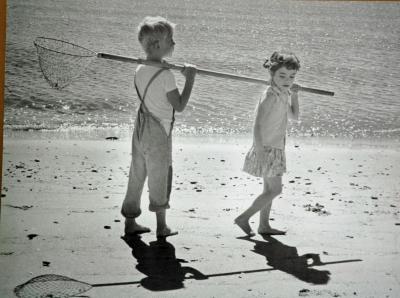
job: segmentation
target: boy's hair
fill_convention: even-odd
[[[293,53],[289,52],[288,53],[275,51],[271,56],[270,59],[266,59],[263,65],[264,67],[268,69],[273,73],[277,70],[282,67],[285,67],[290,70],[299,70],[300,68],[300,62],[298,58]]]
[[[149,53],[152,45],[159,41],[162,37],[170,35],[172,36],[175,25],[164,18],[160,16],[152,17],[147,15],[143,20],[138,27],[138,39],[146,53]]]

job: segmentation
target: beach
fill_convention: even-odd
[[[120,207],[126,191],[130,159],[130,138],[116,139],[47,138],[21,132],[16,136],[5,137],[3,156],[3,193],[1,210],[0,243],[0,297],[13,297],[13,288],[39,275],[54,274],[66,276],[95,286],[83,295],[91,297],[362,297],[396,297],[400,294],[399,243],[400,218],[399,209],[400,185],[399,146],[395,141],[357,140],[310,138],[289,138],[287,149],[288,171],[283,179],[283,193],[274,201],[271,218],[273,227],[288,230],[284,236],[246,238],[232,220],[262,191],[262,181],[241,171],[243,160],[252,140],[247,137],[176,137],[173,144],[174,174],[170,208],[167,213],[169,225],[180,232],[163,243],[156,242],[154,214],[148,211],[147,189],[143,191],[141,223],[153,229],[139,239],[122,240],[124,218],[120,215]],[[166,267],[163,278],[157,278],[157,264]],[[256,230],[258,218],[254,217],[250,225]]]
[[[44,274],[46,283],[31,283],[27,297],[34,297],[34,287],[42,290],[36,296],[58,297],[67,292],[78,297],[374,297],[400,297],[400,184],[400,133],[399,68],[400,4],[393,2],[347,1],[271,1],[121,0],[39,0],[35,1],[11,0],[7,3],[7,15],[2,182],[0,241],[0,297],[14,297],[13,288]],[[269,75],[262,64],[276,50],[295,52],[302,65],[295,79],[298,85],[335,92],[333,97],[300,91],[300,121],[288,123],[286,148],[287,172],[283,178],[283,192],[274,202],[271,215],[271,227],[288,231],[284,236],[246,238],[233,221],[261,193],[264,182],[241,171],[245,156],[251,145],[255,108],[266,86],[198,74],[188,105],[183,113],[177,113],[174,125],[173,154],[174,169],[170,208],[167,213],[168,225],[179,231],[178,235],[157,241],[155,215],[148,210],[148,190],[143,191],[141,224],[151,227],[152,231],[139,237],[123,237],[124,223],[120,210],[126,191],[131,155],[131,136],[139,103],[133,82],[136,65],[98,58],[95,54],[80,56],[66,52],[65,41],[93,51],[138,58],[146,57],[137,39],[137,27],[144,16],[164,16],[177,25],[174,32],[175,50],[167,62],[176,64],[191,63],[202,69],[269,80]],[[45,78],[52,73],[71,79],[63,90],[51,88]],[[38,51],[33,44],[37,37],[51,38],[57,50]],[[178,90],[184,87],[184,76],[174,69]],[[258,215],[251,220],[252,229],[257,230]]]

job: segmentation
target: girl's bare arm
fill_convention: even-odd
[[[263,95],[265,97],[261,99],[261,100],[257,109],[256,118],[254,124],[254,140],[255,144],[254,144],[256,151],[262,151],[263,149],[263,142],[261,128],[262,130],[262,125],[261,125],[271,111],[272,111],[273,105],[272,103],[274,99],[273,98],[274,95],[268,93]]]
[[[299,118],[299,110],[298,91],[298,85],[294,83],[291,89],[292,93],[291,98],[291,103],[289,107],[289,118],[293,119],[294,120],[298,120]]]

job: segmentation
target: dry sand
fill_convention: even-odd
[[[174,182],[168,221],[180,233],[161,244],[155,242],[155,216],[147,210],[148,202],[145,190],[142,200],[143,211],[140,222],[151,227],[153,231],[139,239],[130,239],[133,250],[120,237],[123,232],[123,219],[119,212],[125,192],[130,159],[130,142],[126,140],[69,140],[30,138],[26,135],[5,138],[4,150],[0,256],[0,297],[12,297],[14,287],[36,276],[50,273],[63,275],[92,284],[107,284],[101,287],[94,287],[83,295],[95,297],[400,297],[400,214],[400,154],[398,144],[367,141],[361,143],[341,140],[290,139],[287,146],[288,172],[284,178],[284,192],[274,203],[272,213],[274,227],[288,230],[288,235],[265,239],[258,235],[252,239],[240,238],[244,234],[233,224],[233,220],[263,189],[260,180],[241,172],[244,155],[250,144],[248,138],[174,138]],[[174,281],[167,282],[154,278],[158,274],[174,277]],[[311,260],[304,254],[314,254],[315,266],[307,267]],[[255,229],[258,217],[251,223]]]

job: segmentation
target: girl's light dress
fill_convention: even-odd
[[[263,145],[264,149],[261,154],[257,154],[254,144],[247,153],[242,170],[247,173],[254,176],[267,178],[270,177],[282,176],[286,171],[285,140],[289,103],[290,92],[281,92],[276,86],[270,86],[263,95],[265,100],[269,100],[265,104],[267,108],[267,119],[266,123],[262,123],[262,127]],[[261,99],[256,111],[257,113],[261,103]]]
[[[246,156],[243,168],[243,171],[251,175],[258,177],[264,177],[266,178],[271,177],[282,176],[286,171],[286,162],[285,151],[281,149],[269,147],[265,147],[262,155],[258,157],[253,145]]]

